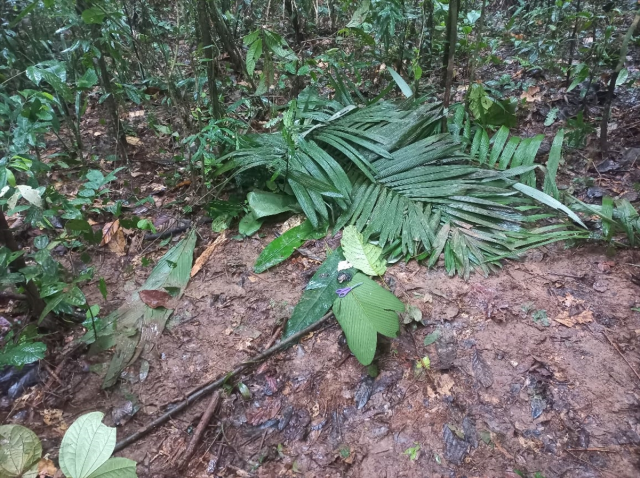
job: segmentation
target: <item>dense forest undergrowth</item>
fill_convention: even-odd
[[[165,1],[17,0],[0,5],[0,153],[0,477],[263,476],[482,476],[537,477],[636,476],[640,465],[639,255],[640,133],[640,4],[634,1],[522,0],[234,2],[217,0]]]

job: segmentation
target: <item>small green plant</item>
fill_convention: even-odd
[[[111,457],[116,443],[116,429],[102,424],[103,412],[92,412],[81,416],[70,426],[63,438],[60,449],[59,462],[60,468],[66,478],[137,478],[136,461],[119,457]],[[36,478],[38,474],[38,466],[42,453],[42,447],[39,438],[28,428],[18,425],[0,425],[0,475],[4,478]]]
[[[421,447],[420,443],[414,442],[414,446],[409,448],[403,452],[403,454],[408,455],[410,460],[415,462],[418,458]]]
[[[550,324],[547,314],[547,311],[543,309],[539,309],[534,311],[531,316],[535,324],[541,325],[547,328]]]

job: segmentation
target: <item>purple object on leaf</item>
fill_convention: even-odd
[[[336,290],[336,293],[340,299],[346,297],[349,292],[356,287],[357,287],[363,284],[362,282],[355,284],[352,286]]]

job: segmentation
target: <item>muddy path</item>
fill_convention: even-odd
[[[468,282],[446,276],[441,268],[430,271],[413,262],[391,266],[384,279],[399,298],[421,310],[423,320],[403,325],[399,338],[380,342],[376,362],[380,373],[373,379],[350,353],[335,320],[240,378],[252,395],[244,398],[237,387],[228,387],[218,410],[186,471],[175,473],[174,467],[208,402],[204,399],[119,454],[139,461],[138,476],[351,476],[355,477],[440,476],[516,477],[515,469],[524,476],[567,477],[610,476],[627,477],[640,476],[640,380],[631,369],[640,370],[637,342],[640,331],[640,298],[637,280],[640,253],[626,250],[609,257],[603,248],[585,246],[565,250],[559,245],[532,252],[522,262],[507,262],[500,273],[486,278],[474,274]],[[117,425],[119,440],[138,430],[197,387],[231,370],[234,365],[262,351],[278,326],[289,315],[327,248],[338,244],[334,238],[306,243],[302,253],[264,274],[254,275],[251,268],[260,251],[274,237],[271,231],[265,237],[226,242],[191,281],[167,329],[150,353],[124,372],[119,384],[108,392],[99,388],[108,354],[69,361],[39,410],[13,409],[11,421],[33,427],[43,439],[44,448],[55,456],[62,434],[61,425],[90,410],[104,410],[108,425]],[[127,268],[127,258],[106,254],[95,275],[107,278],[112,308],[144,282],[149,268]],[[203,226],[196,255],[217,236]],[[95,284],[88,301],[103,302]],[[415,365],[427,355],[431,363],[428,371]]]

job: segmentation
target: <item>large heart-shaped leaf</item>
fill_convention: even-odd
[[[81,416],[74,422],[66,433],[61,443],[59,463],[61,469],[67,477],[76,478],[88,478],[108,460],[114,450],[116,442],[116,429],[108,427],[102,423],[103,413],[99,412],[92,412]]]
[[[87,478],[133,478],[137,477],[136,470],[136,462],[127,458],[113,457],[108,460]]]
[[[35,464],[39,461],[42,453],[42,448],[41,443],[37,436],[29,429],[19,425],[5,425],[0,427],[0,477],[7,478],[20,477]]]
[[[354,226],[348,226],[343,231],[341,243],[345,257],[353,266],[368,275],[383,275],[386,270],[386,266],[382,258],[382,249],[376,245],[365,243],[363,236]]]
[[[350,349],[359,361],[364,365],[368,365],[373,361],[377,343],[377,333],[390,337],[395,337],[399,330],[399,322],[397,312],[404,312],[404,304],[391,293],[363,274],[359,273],[348,284],[344,285],[344,289],[352,289],[342,298],[336,298],[333,307],[333,311],[345,334]]]

